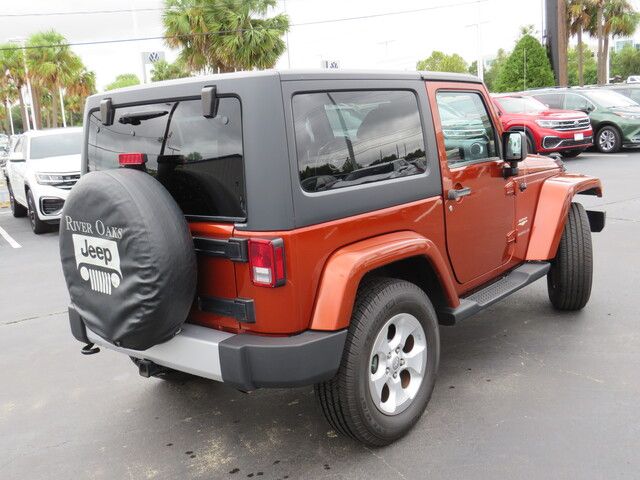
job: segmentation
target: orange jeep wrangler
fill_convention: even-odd
[[[591,232],[604,229],[604,213],[586,210],[572,199],[577,194],[601,196],[601,183],[595,178],[567,173],[560,159],[528,155],[522,132],[504,133],[485,86],[473,76],[438,73],[317,72],[271,71],[236,73],[158,83],[94,95],[86,101],[82,177],[71,192],[63,211],[60,229],[61,260],[71,299],[69,314],[72,333],[89,355],[104,347],[130,356],[143,376],[165,378],[181,372],[221,381],[243,390],[314,384],[324,415],[336,430],[370,445],[385,445],[404,435],[421,416],[433,391],[439,360],[439,325],[453,325],[546,275],[550,302],[559,310],[581,310],[589,299],[592,281]]]

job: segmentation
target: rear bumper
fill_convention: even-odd
[[[87,328],[73,307],[68,307],[71,330],[75,338],[84,343],[91,343],[137,358],[148,360],[162,366],[210,379],[227,383],[244,390],[251,390],[262,387],[290,387],[308,385],[332,378],[338,370],[347,334],[346,330],[331,332],[307,331],[290,337],[270,337],[247,334],[233,334],[197,325],[185,324],[179,334],[168,341],[143,351],[132,350],[118,347],[106,341]]]

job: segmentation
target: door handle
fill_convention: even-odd
[[[457,189],[452,189],[448,190],[447,197],[450,200],[457,200],[465,196],[467,196],[471,194],[471,188],[469,187],[465,187]]]

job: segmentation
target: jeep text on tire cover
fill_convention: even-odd
[[[87,99],[83,175],[66,202],[60,236],[61,259],[71,298],[69,313],[72,334],[82,343],[114,349],[133,358],[142,375],[168,379],[177,371],[224,382],[244,390],[314,384],[325,416],[337,431],[370,445],[385,445],[404,435],[421,416],[433,391],[439,360],[439,325],[453,325],[546,275],[551,304],[560,311],[585,308],[592,287],[591,232],[604,229],[604,213],[586,210],[573,200],[576,194],[602,195],[599,179],[565,172],[563,163],[548,157],[527,154],[527,141],[522,132],[504,132],[483,83],[468,75],[421,72],[386,73],[266,71],[225,74],[112,91]]]

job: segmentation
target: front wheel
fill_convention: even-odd
[[[394,279],[374,279],[364,284],[359,291],[347,338],[340,369],[334,378],[315,387],[318,399],[325,416],[334,429],[372,447],[386,445],[400,438],[410,430],[422,414],[433,391],[439,359],[439,334],[436,314],[428,297],[419,287],[406,281]]]
[[[552,305],[559,310],[575,311],[583,308],[589,300],[592,286],[593,264],[591,234],[588,217],[583,206],[577,203],[572,203],[567,218],[557,253],[551,264],[551,269],[547,275],[548,293]]]
[[[51,228],[49,224],[40,220],[37,213],[36,206],[31,190],[28,190],[27,193],[28,215],[32,229],[35,234],[41,234],[50,231]]]
[[[619,151],[621,147],[622,141],[620,132],[614,126],[604,126],[598,132],[596,138],[596,146],[601,153],[615,153]]]

